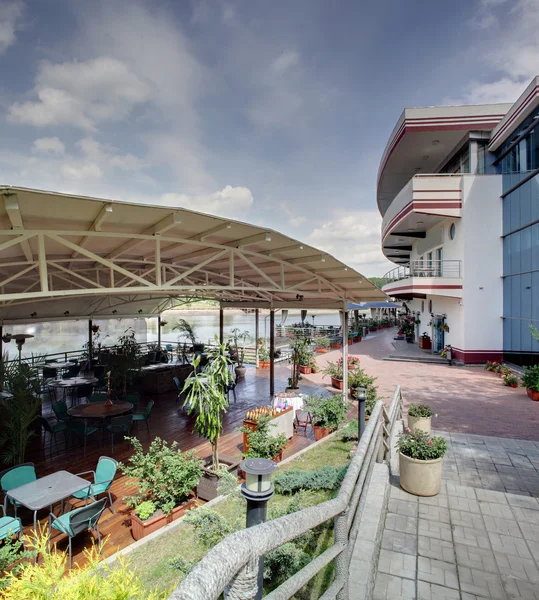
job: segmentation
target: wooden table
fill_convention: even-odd
[[[70,416],[76,418],[101,419],[105,419],[123,414],[128,412],[133,408],[133,404],[129,402],[121,401],[108,405],[103,402],[93,402],[79,405],[71,408],[67,411]]]

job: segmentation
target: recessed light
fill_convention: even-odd
[[[423,161],[424,160],[427,160],[429,157],[429,155],[426,155],[422,156]]]
[[[419,220],[418,222],[417,220],[417,224],[424,224],[424,221]]]
[[[406,230],[410,231],[414,231],[416,229],[414,228],[409,228]]]
[[[440,140],[436,139],[432,141],[433,146],[434,145],[438,145],[440,142]]]

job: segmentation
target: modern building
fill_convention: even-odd
[[[539,343],[532,338],[529,325],[539,328],[539,127],[535,129],[539,114],[539,78],[535,78],[515,104],[430,107],[405,109],[392,132],[381,160],[378,176],[377,201],[382,217],[382,248],[385,256],[397,265],[386,277],[383,291],[406,304],[419,320],[416,335],[429,334],[434,353],[451,344],[454,358],[459,362],[474,363],[501,359],[519,364],[539,363]]]

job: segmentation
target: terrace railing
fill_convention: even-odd
[[[434,260],[430,261],[426,260],[411,261],[409,265],[396,267],[385,274],[383,278],[383,285],[411,277],[450,278],[458,278],[462,277],[461,260]]]
[[[390,440],[396,420],[402,416],[402,401],[401,388],[397,387],[387,411],[381,401],[377,402],[350,464],[337,497],[325,502],[229,535],[209,552],[171,594],[170,600],[216,600],[224,592],[228,600],[252,600],[256,594],[258,559],[270,551],[322,524],[334,519],[334,544],[274,590],[265,596],[265,600],[286,600],[290,598],[333,560],[335,568],[334,580],[320,599],[349,600],[348,578],[351,555],[357,537],[370,474],[375,462],[390,459]]]

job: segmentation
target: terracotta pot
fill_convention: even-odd
[[[431,431],[431,417],[421,418],[423,417],[415,417],[408,415],[408,426],[412,432],[421,431],[429,435],[430,435]]]
[[[352,339],[348,339],[348,345],[352,345],[353,341]]]
[[[317,347],[316,350],[317,353],[326,353],[328,352],[328,348],[322,347]]]
[[[399,452],[400,485],[405,491],[418,496],[435,496],[440,492],[442,476],[442,463],[443,457],[432,460],[419,460],[408,457]]]
[[[331,383],[332,387],[334,387],[340,390],[344,389],[343,388],[343,382],[342,380],[331,377]]]
[[[282,461],[283,457],[283,451],[282,451],[276,455],[272,460],[276,463],[280,463]]]
[[[513,388],[517,388],[518,387],[518,383],[512,383],[508,385],[510,386],[509,387]]]
[[[331,433],[331,429],[327,427],[325,427],[315,426],[317,425],[313,426],[314,433],[314,437],[315,441],[318,441],[329,435]]]
[[[133,512],[131,515],[131,522],[132,534],[135,540],[138,540],[143,538],[158,530],[168,524],[182,517],[189,510],[197,506],[197,500],[193,496],[192,498],[173,509],[170,515],[161,514],[145,521],[143,521]]]
[[[299,365],[299,372],[303,374],[311,374],[312,372],[312,368],[308,366]]]
[[[527,388],[527,394],[530,399],[534,401],[539,401],[539,391],[537,391]]]
[[[341,343],[339,342],[333,342],[329,344],[332,349],[340,349],[341,347]]]
[[[259,361],[259,368],[264,369],[269,369],[270,367],[270,361]]]

